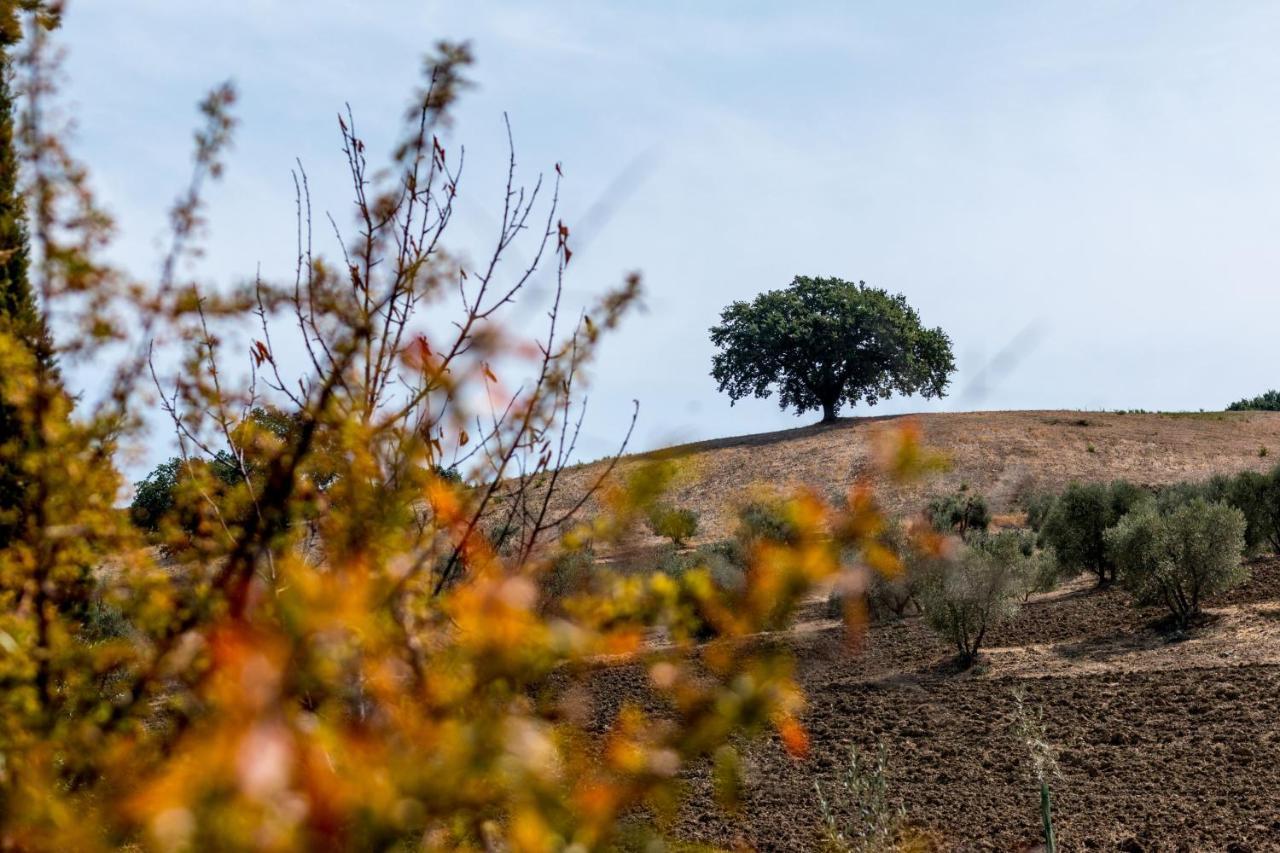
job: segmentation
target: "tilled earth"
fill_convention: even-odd
[[[1031,850],[1039,844],[1038,788],[1030,775],[1027,750],[1016,734],[1013,690],[1022,688],[1029,704],[1041,706],[1048,738],[1058,751],[1059,775],[1052,784],[1060,850],[1280,850],[1280,561],[1255,561],[1251,582],[1212,603],[1208,622],[1177,641],[1161,633],[1158,611],[1136,611],[1122,591],[1077,588],[1028,604],[1016,620],[992,636],[987,663],[959,676],[948,669],[946,651],[915,618],[873,627],[860,650],[850,650],[839,627],[826,623],[803,625],[783,640],[792,646],[809,703],[805,721],[812,741],[808,759],[794,760],[775,741],[756,742],[745,749],[749,787],[740,814],[726,815],[714,806],[705,772],[695,772],[675,834],[690,841],[761,850],[808,850],[822,848],[815,780],[833,791],[853,745],[873,753],[880,744],[887,748],[891,795],[905,806],[911,821],[956,850]],[[639,688],[640,673],[625,670],[606,675],[599,687],[613,696]]]

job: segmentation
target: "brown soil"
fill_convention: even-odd
[[[915,618],[872,627],[861,650],[851,650],[840,626],[821,620],[799,625],[793,633],[768,638],[790,646],[810,704],[804,718],[813,743],[808,760],[794,760],[773,740],[745,746],[749,786],[741,813],[727,816],[714,805],[706,772],[696,771],[675,834],[688,840],[762,850],[810,850],[822,847],[814,779],[833,790],[852,744],[872,752],[882,743],[888,750],[892,794],[917,825],[935,834],[954,850],[1029,850],[1039,843],[1038,789],[1029,774],[1026,749],[1014,733],[1013,689],[1023,687],[1030,703],[1041,706],[1049,740],[1059,751],[1060,777],[1052,783],[1060,850],[1280,850],[1280,576],[1280,558],[1254,561],[1251,582],[1212,603],[1206,622],[1179,641],[1160,631],[1158,611],[1136,610],[1120,590],[1094,590],[1082,581],[1029,603],[1015,620],[996,633],[980,667],[957,675],[948,665],[948,653]],[[625,667],[602,672],[598,684],[601,719],[607,719],[623,696],[644,693],[641,672]]]
[[[950,471],[905,489],[882,483],[887,504],[897,512],[916,512],[931,495],[952,491],[964,483],[988,497],[997,513],[1015,509],[1019,495],[1031,489],[1062,486],[1071,480],[1108,480],[1121,477],[1155,486],[1250,468],[1262,470],[1275,465],[1280,451],[1280,412],[1233,412],[1125,414],[1060,411],[1017,411],[911,415],[921,425],[926,445],[951,457]],[[661,451],[684,461],[687,474],[675,485],[669,499],[701,513],[700,541],[722,538],[732,529],[734,506],[755,484],[807,486],[828,494],[842,493],[868,466],[875,432],[903,421],[901,417],[844,419],[832,424],[690,444]],[[600,476],[600,462],[566,471],[566,497]]]
[[[1033,850],[1040,842],[1037,786],[1030,776],[1027,751],[1014,732],[1014,688],[1043,710],[1048,739],[1059,751],[1060,776],[1052,782],[1060,850],[1280,850],[1280,557],[1254,561],[1249,583],[1211,602],[1205,622],[1178,638],[1162,629],[1159,610],[1138,610],[1120,589],[1097,590],[1084,578],[1028,603],[1013,621],[992,634],[979,667],[957,675],[948,650],[915,618],[873,626],[855,651],[819,600],[804,608],[793,630],[755,640],[789,647],[809,703],[805,718],[813,746],[808,760],[793,760],[774,739],[743,745],[748,784],[742,811],[728,816],[715,806],[706,768],[689,774],[689,797],[673,830],[677,837],[722,847],[765,850],[809,850],[822,848],[815,779],[832,791],[853,745],[872,752],[882,743],[888,750],[891,792],[916,825],[955,850]],[[1002,524],[1019,524],[1018,498],[1030,490],[1123,477],[1150,487],[1275,464],[1280,445],[1280,413],[1114,414],[1071,412],[986,412],[918,416],[926,444],[951,456],[950,471],[907,489],[879,484],[886,503],[895,512],[915,512],[929,497],[966,485],[988,496]],[[736,504],[757,482],[840,493],[868,468],[874,432],[901,419],[849,419],[833,425],[699,443],[665,451],[686,463],[671,500],[701,513],[703,542],[730,533]],[[643,670],[632,665],[603,668],[593,680],[599,724],[606,725],[626,697],[650,704]],[[571,489],[599,475],[597,465],[568,471]]]

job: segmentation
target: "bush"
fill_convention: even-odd
[[[596,557],[593,549],[589,545],[578,549],[566,550],[556,556],[547,567],[538,576],[539,605],[542,612],[557,610],[561,601],[574,594],[586,591],[593,573]]]
[[[1110,558],[1103,533],[1134,507],[1150,499],[1145,492],[1124,481],[1117,481],[1112,484],[1070,484],[1056,499],[1042,526],[1041,534],[1044,544],[1055,551],[1059,567],[1066,572],[1089,571],[1097,575],[1099,586],[1115,580],[1115,567]]]
[[[1027,523],[1031,530],[1037,533],[1041,531],[1045,520],[1052,508],[1056,497],[1052,492],[1044,491],[1038,491],[1032,493],[1023,500],[1023,507],[1026,513]]]
[[[1247,578],[1248,572],[1240,561],[1245,544],[1245,521],[1242,512],[1222,503],[1211,504],[1196,498],[1163,515],[1155,507],[1148,505],[1128,515],[1106,533],[1107,545],[1120,569],[1121,582],[1141,604],[1165,604],[1181,628],[1200,613],[1204,597],[1231,588]]]
[[[654,506],[649,513],[648,520],[651,531],[656,535],[670,539],[672,543],[678,547],[682,547],[698,532],[699,515],[693,510],[660,504]]]
[[[991,516],[986,500],[978,494],[962,490],[951,495],[936,498],[929,503],[926,513],[931,524],[940,532],[953,532],[963,537],[972,532],[985,531],[990,524]]]
[[[462,476],[456,466],[445,467],[439,464],[432,464],[433,473],[442,480],[453,485],[462,485]]]
[[[1280,391],[1274,390],[1269,390],[1256,397],[1243,399],[1232,403],[1227,407],[1227,411],[1280,411]]]
[[[1157,510],[1166,514],[1183,505],[1198,500],[1208,503],[1215,503],[1229,501],[1231,493],[1232,478],[1221,474],[1204,481],[1182,482],[1163,487],[1157,493],[1156,498]]]
[[[1232,478],[1226,500],[1229,504],[1242,512],[1246,522],[1246,547],[1252,554],[1267,548],[1280,553],[1280,466],[1265,474],[1251,471],[1242,472]]]
[[[921,601],[924,617],[928,625],[957,649],[959,663],[967,668],[975,661],[987,633],[993,627],[1016,614],[1018,590],[1017,568],[1021,553],[1017,547],[1010,548],[1006,540],[967,546],[959,558],[943,565],[939,571],[931,574],[921,591]]]
[[[1035,535],[1028,531],[1007,530],[983,536],[970,542],[972,547],[984,552],[1001,564],[1008,567],[1017,596],[1024,603],[1032,594],[1051,591],[1057,584],[1059,574],[1057,562],[1052,551],[1037,550]]]
[[[657,570],[676,579],[692,569],[706,568],[719,589],[732,591],[740,589],[745,583],[745,557],[737,542],[727,540],[699,546],[692,552],[679,552],[674,545],[665,546],[658,555]]]
[[[930,555],[922,554],[912,541],[904,525],[900,521],[887,524],[880,542],[897,556],[902,568],[897,574],[890,576],[878,571],[871,572],[867,595],[869,609],[872,617],[879,620],[904,617],[909,609],[921,612],[920,592],[930,572],[936,568],[938,560]]]
[[[176,456],[158,465],[142,480],[136,483],[133,501],[130,506],[130,517],[134,524],[142,529],[154,531],[158,528],[161,518],[172,510],[175,502],[174,494],[183,461]]]
[[[1245,471],[1232,476],[1218,475],[1206,481],[1194,483],[1181,483],[1166,487],[1160,491],[1157,500],[1159,512],[1166,514],[1188,503],[1199,500],[1209,503],[1224,503],[1240,511],[1245,519],[1245,548],[1247,553],[1256,553],[1268,547],[1280,551],[1280,467],[1265,474],[1253,471]]]
[[[134,497],[129,510],[130,519],[137,528],[154,533],[160,531],[163,520],[170,519],[182,530],[191,533],[196,531],[207,511],[200,489],[210,496],[220,497],[230,487],[242,482],[238,466],[231,455],[221,450],[210,462],[200,459],[184,460],[175,456],[158,465],[142,480],[136,483]]]
[[[1118,479],[1112,481],[1108,487],[1108,496],[1111,509],[1116,518],[1124,516],[1136,506],[1150,500],[1152,495],[1150,491],[1127,480]]]
[[[743,505],[738,511],[738,525],[735,536],[744,546],[759,539],[787,545],[797,544],[799,540],[799,528],[791,517],[786,505],[782,501],[766,500],[754,500]]]
[[[931,572],[935,571],[940,562],[937,557],[924,553],[917,547],[905,525],[899,520],[889,520],[879,537],[878,544],[890,551],[899,559],[899,571],[891,575],[879,570],[869,570],[865,593],[859,593],[865,600],[870,618],[876,621],[904,618],[910,610],[921,613],[920,593]],[[843,618],[846,610],[846,591],[838,586],[827,597],[826,612],[827,618]]]

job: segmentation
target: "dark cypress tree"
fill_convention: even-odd
[[[48,382],[58,382],[52,343],[45,320],[32,289],[29,273],[30,250],[24,202],[18,187],[18,159],[15,147],[15,106],[12,89],[12,52],[23,35],[16,2],[0,0],[0,332],[21,343],[35,356],[39,370],[45,371]],[[24,521],[29,495],[21,467],[22,452],[34,435],[21,410],[3,396],[4,385],[0,385],[0,547],[5,547]]]

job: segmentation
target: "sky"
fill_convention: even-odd
[[[984,409],[1215,409],[1275,385],[1280,287],[1280,6],[1270,2],[792,2],[425,2],[421,0],[73,0],[61,37],[68,53],[66,96],[78,122],[75,152],[88,163],[101,198],[121,223],[113,257],[143,275],[157,267],[167,207],[186,179],[196,100],[221,80],[235,80],[240,123],[226,178],[210,194],[211,229],[199,275],[216,287],[254,275],[292,276],[295,232],[292,168],[301,159],[311,177],[317,207],[351,221],[335,115],[349,102],[373,153],[388,152],[426,53],[440,39],[471,40],[477,59],[449,144],[467,146],[456,237],[462,250],[481,245],[500,212],[508,114],[521,173],[531,180],[563,163],[563,219],[587,232],[570,269],[568,297],[579,305],[638,269],[646,285],[645,304],[606,345],[591,395],[582,456],[605,455],[625,431],[633,398],[641,405],[633,449],[804,425],[820,416],[779,411],[775,399],[729,402],[711,378],[708,334],[725,304],[787,285],[795,275],[838,276],[905,294],[927,325],[944,327],[954,342],[959,369],[944,400],[894,399],[844,415]],[[91,386],[92,367],[76,375]]]

